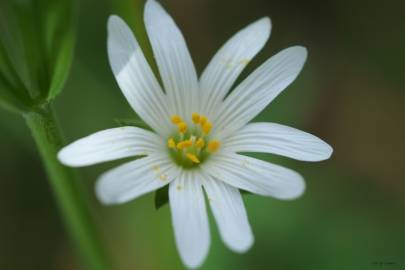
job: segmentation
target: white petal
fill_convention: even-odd
[[[171,103],[171,113],[175,113],[180,115],[185,119],[190,118],[191,111],[196,109],[196,100],[198,92],[198,81],[195,69],[185,41],[180,31],[175,23],[168,13],[164,10],[160,4],[153,0],[148,0],[145,7],[145,25],[150,40],[166,93]]]
[[[166,98],[160,86],[146,60],[139,45],[130,29],[123,20],[116,16],[110,16],[108,23],[108,53],[110,64],[120,88],[133,109],[144,121],[156,131],[166,135],[170,130],[170,117],[167,107]]]
[[[260,152],[276,154],[304,161],[319,161],[327,159],[330,157],[333,151],[332,147],[325,142],[315,136],[291,127],[286,126],[274,123],[252,123],[245,126],[234,135],[226,139],[223,144],[223,148],[228,151],[237,152]]]
[[[208,220],[203,193],[201,185],[201,181],[194,171],[183,171],[183,173],[174,181],[169,185],[169,197],[176,242],[180,255],[185,265],[190,268],[196,268],[201,265],[208,253],[210,242],[210,238]]]
[[[58,154],[58,158],[63,164],[75,167],[86,166],[127,157],[142,155],[148,155],[157,151],[161,151],[164,147],[162,139],[154,133],[137,127],[121,127],[101,131],[78,140],[63,148]]]
[[[248,219],[242,197],[238,189],[227,184],[221,181],[219,181],[206,175],[203,180],[203,185],[207,193],[209,203],[219,228],[220,234],[223,240],[228,247],[234,251],[239,252],[245,252],[253,245],[253,236]]]
[[[155,154],[124,164],[105,173],[98,179],[96,186],[96,193],[100,201],[106,204],[117,204],[126,202],[134,199],[142,195],[155,190],[167,184],[179,175],[180,169],[174,165],[167,155],[158,154]]]
[[[284,50],[271,58],[244,80],[225,100],[221,108],[218,112],[218,119],[215,121],[219,127],[215,130],[224,136],[230,134],[243,126],[255,117],[259,113],[283,90],[297,77],[303,66],[307,56],[307,52],[305,48],[296,46]]]
[[[237,188],[261,195],[274,197],[280,199],[293,199],[299,197],[305,191],[305,183],[302,177],[297,173],[289,169],[260,160],[242,155],[229,153],[225,154],[217,154],[210,157],[206,164],[201,165],[206,173],[228,184]]]
[[[202,74],[200,81],[200,86],[203,102],[203,108],[201,108],[201,113],[206,114],[211,120],[211,116],[212,109],[216,107],[223,99],[234,83],[240,74],[249,62],[263,47],[270,35],[271,26],[271,22],[269,18],[263,18],[251,24],[237,33],[228,41],[222,47],[213,58]]]

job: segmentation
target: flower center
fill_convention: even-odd
[[[170,154],[177,164],[185,168],[193,168],[197,166],[209,157],[209,155],[217,151],[220,146],[220,142],[217,140],[212,140],[209,138],[209,134],[213,126],[207,117],[196,113],[192,113],[192,120],[193,124],[190,128],[181,117],[177,115],[173,115],[171,118],[172,123],[177,126],[177,133],[169,138],[167,144]]]

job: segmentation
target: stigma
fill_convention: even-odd
[[[171,115],[171,121],[176,128],[176,132],[172,137],[168,138],[167,145],[172,156],[178,164],[186,168],[192,168],[197,166],[205,160],[209,155],[218,151],[220,147],[220,141],[210,138],[210,135],[213,125],[206,116],[193,112],[191,116],[191,127],[178,115]]]

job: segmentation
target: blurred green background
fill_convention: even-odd
[[[255,236],[255,244],[250,251],[242,255],[231,253],[220,240],[211,216],[212,245],[203,269],[405,269],[405,173],[403,168],[405,149],[405,90],[404,86],[405,36],[404,1],[399,1],[287,0],[283,1],[249,0],[164,0],[160,1],[175,19],[184,34],[198,71],[201,72],[218,48],[236,31],[262,16],[270,16],[274,25],[270,41],[256,59],[250,63],[242,78],[269,57],[282,49],[292,45],[305,45],[309,50],[309,59],[300,77],[255,120],[278,122],[308,131],[324,139],[334,147],[335,152],[330,160],[319,163],[305,163],[268,155],[259,157],[293,168],[303,174],[307,183],[307,190],[303,197],[295,201],[284,202],[269,198],[248,195],[244,197],[250,220]],[[0,269],[55,269],[59,270],[78,269],[79,265],[60,219],[38,153],[21,116],[0,110]],[[106,45],[106,22],[109,15],[114,13],[120,15],[132,26],[140,40],[145,40],[141,14],[143,0],[86,0],[79,3],[78,39],[71,73],[63,93],[57,98],[55,106],[62,126],[69,142],[99,130],[116,126],[114,119],[135,117],[115,82],[107,60]],[[117,269],[183,269],[175,246],[168,206],[155,212],[152,193],[128,204],[106,208],[97,202],[92,188],[99,173],[121,162],[116,162],[81,169],[84,184],[109,252],[113,254]]]

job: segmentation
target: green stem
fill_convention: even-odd
[[[25,114],[25,118],[35,140],[47,172],[49,182],[53,190],[68,231],[69,232],[78,251],[87,265],[85,269],[100,270],[108,270],[112,268],[102,247],[101,242],[88,205],[83,194],[80,183],[73,170],[62,165],[57,159],[57,153],[64,144],[63,138],[60,130],[57,124],[52,108],[48,105],[30,113]]]

